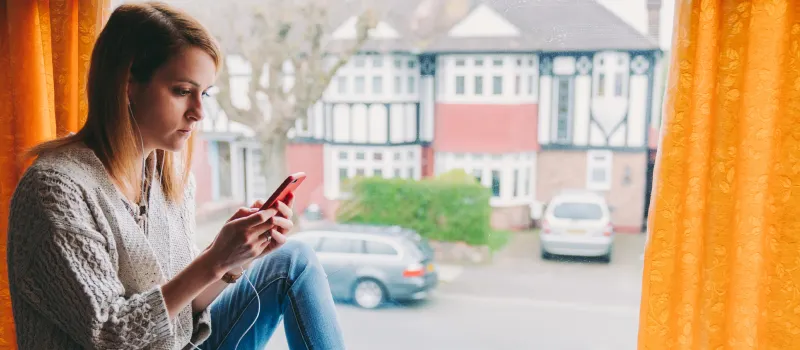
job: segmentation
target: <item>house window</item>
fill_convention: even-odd
[[[397,168],[395,168],[394,171],[394,178],[400,178],[401,176],[401,169]]]
[[[524,180],[524,192],[525,196],[530,196],[530,181],[531,183],[530,174],[530,168],[525,167]]]
[[[395,58],[394,61],[394,67],[397,69],[401,69],[402,67],[402,60],[398,58]]]
[[[492,196],[495,197],[500,197],[501,188],[500,187],[501,183],[500,182],[500,171],[498,170],[492,170],[491,173],[491,181]]]
[[[381,68],[383,65],[383,57],[381,56],[377,56],[373,58],[373,62],[372,63],[374,68]]]
[[[482,67],[484,63],[484,60],[482,59],[475,59],[474,64],[477,67]]]
[[[408,68],[411,69],[415,68],[416,66],[416,62],[413,60],[409,60],[407,64]]]
[[[456,59],[455,64],[457,66],[461,67],[465,66],[465,60],[463,59]]]
[[[394,160],[397,161],[401,160],[402,155],[401,154],[400,152],[395,152],[394,155]]]
[[[339,160],[347,160],[348,158],[348,152],[344,151],[340,151],[339,154]]]
[[[623,96],[623,92],[624,76],[622,72],[617,72],[615,75],[615,96],[617,97],[621,97]]]
[[[568,143],[571,137],[572,107],[572,81],[570,76],[557,76],[554,83],[555,85],[554,104],[556,107],[553,111],[554,115],[553,118],[554,120],[552,132],[552,140],[557,143]]]
[[[365,60],[363,56],[357,56],[355,57],[354,58],[354,66],[360,68],[365,66]]]
[[[518,197],[519,193],[518,189],[519,187],[519,171],[518,169],[514,169],[513,174],[513,196],[514,198]]]
[[[611,186],[612,156],[612,152],[607,150],[593,150],[587,152],[587,189],[594,190],[610,190]]]
[[[496,95],[501,95],[502,93],[502,77],[500,76],[494,76],[493,79],[493,94]]]
[[[356,159],[359,160],[364,160],[365,158],[365,153],[363,152],[357,152],[356,155]]]
[[[534,75],[528,75],[528,82],[527,80],[528,88],[528,95],[534,95],[534,89],[535,85]]]
[[[381,152],[377,152],[373,153],[373,160],[378,161],[382,161],[383,159],[383,153]]]
[[[381,76],[376,76],[372,78],[372,89],[374,94],[382,94],[382,89],[383,85]]]
[[[413,179],[414,177],[414,169],[415,168],[412,167],[408,168],[408,177],[409,179]]]
[[[515,93],[516,95],[520,95],[521,91],[521,79],[520,75],[516,75],[515,80]]]
[[[356,176],[364,176],[365,172],[366,171],[362,168],[356,168]]]
[[[472,174],[476,180],[478,184],[482,184],[482,169],[474,169],[472,172]]]
[[[605,94],[605,86],[606,82],[605,75],[604,73],[600,73],[598,77],[597,94],[598,97],[603,97]]]
[[[408,92],[411,94],[415,93],[416,89],[415,90],[416,81],[414,76],[409,76],[408,79]]]
[[[376,177],[383,177],[382,170],[380,169],[373,169],[373,176]]]
[[[503,59],[499,58],[496,58],[495,60],[494,58],[492,62],[493,66],[498,67],[503,65]]]
[[[456,76],[456,94],[459,95],[464,95],[465,91],[465,77],[463,76]]]
[[[338,78],[337,76],[337,90],[339,94],[345,94],[347,91],[347,77],[343,76],[339,76]]]
[[[523,62],[521,58],[518,58],[516,61],[517,66],[520,67],[522,66]]]
[[[397,76],[395,76],[394,79],[394,91],[397,95],[398,94],[402,93],[402,81],[401,77]]]
[[[365,91],[365,78],[362,76],[356,76],[354,82],[355,88],[354,86],[355,93],[359,94],[363,94]]]
[[[474,94],[477,95],[482,95],[483,93],[483,77],[481,76],[476,76],[474,79]]]
[[[346,168],[339,168],[339,180],[340,190],[344,192],[347,192],[348,188],[347,187],[348,173],[348,169]]]

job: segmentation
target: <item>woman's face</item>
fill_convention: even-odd
[[[191,134],[203,117],[203,100],[214,81],[216,73],[216,68],[212,57],[199,48],[190,47],[180,51],[155,71],[150,81],[145,83],[130,82],[128,88],[133,114],[142,136],[145,152],[149,153],[154,149],[161,149],[174,152],[182,149]]]

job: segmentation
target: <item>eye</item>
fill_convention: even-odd
[[[187,96],[191,94],[191,90],[182,88],[177,88],[174,90],[175,94],[176,94],[182,97],[183,97]]]
[[[202,94],[202,97],[210,97],[210,95],[208,91],[204,91]]]

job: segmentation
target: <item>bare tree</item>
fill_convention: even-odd
[[[409,14],[407,26],[409,31],[416,34],[409,40],[425,46],[434,35],[466,11],[470,0],[415,0],[410,2],[394,0],[289,0],[179,1],[175,0],[175,4],[184,8],[201,19],[217,37],[226,53],[241,56],[251,67],[247,92],[250,108],[235,106],[231,99],[231,77],[229,69],[223,69],[217,80],[219,91],[216,100],[229,119],[251,127],[262,148],[262,162],[268,188],[276,187],[287,173],[286,148],[289,141],[287,133],[295,124],[296,120],[305,118],[310,107],[320,99],[335,74],[369,40],[369,33],[381,19],[391,15],[397,6],[412,6],[415,10],[402,9]],[[357,16],[354,39],[332,41],[330,35],[336,26],[352,16]]]

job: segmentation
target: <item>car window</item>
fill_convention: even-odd
[[[365,243],[365,249],[367,254],[374,255],[398,255],[396,249],[389,244],[381,242],[366,240]]]
[[[321,252],[330,253],[349,253],[353,254],[362,252],[361,246],[362,240],[350,239],[346,238],[330,237],[323,238],[317,251]]]
[[[584,220],[597,220],[603,218],[603,211],[600,205],[593,203],[574,203],[567,202],[563,203],[558,203],[553,210],[554,217],[561,219]]]

